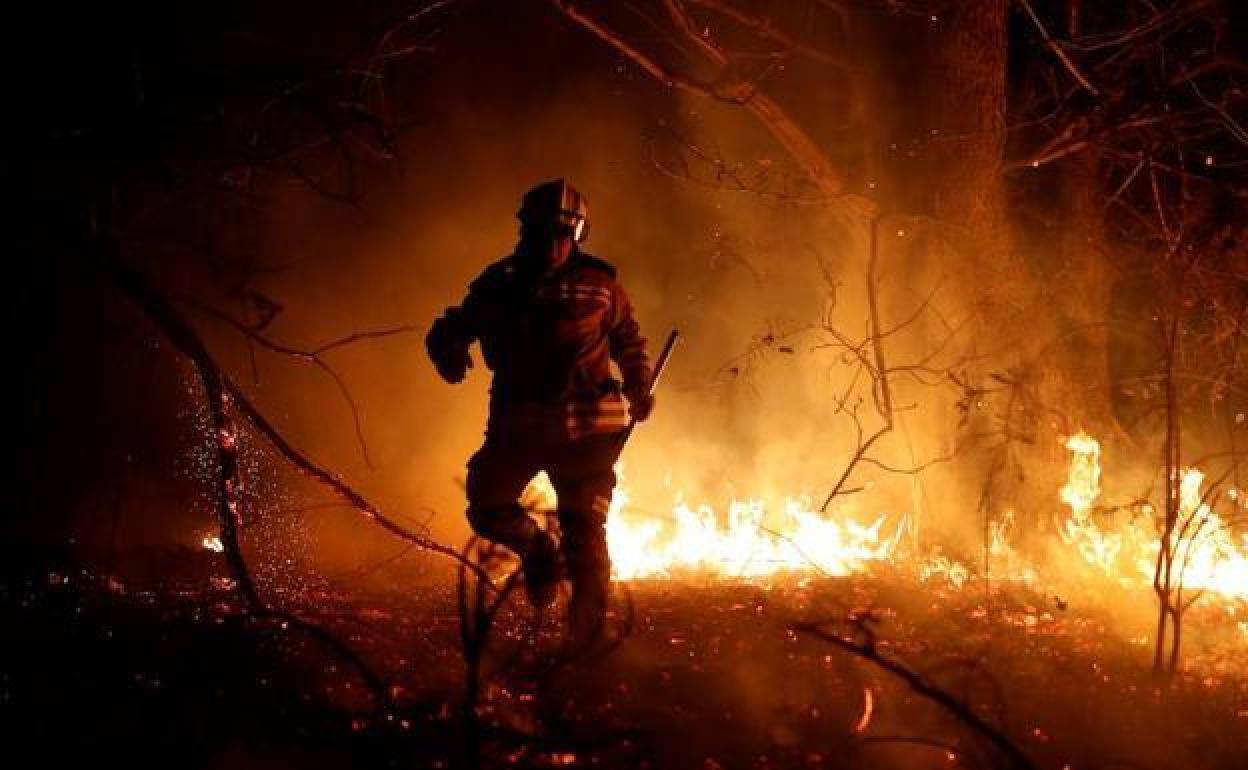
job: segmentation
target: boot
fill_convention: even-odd
[[[545,609],[553,603],[557,591],[558,581],[558,548],[549,534],[542,530],[537,530],[531,540],[522,558],[524,580],[527,597],[532,605],[537,609]]]

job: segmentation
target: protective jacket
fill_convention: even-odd
[[[486,364],[493,372],[488,431],[537,431],[547,439],[578,437],[621,430],[628,422],[627,405],[621,396],[640,396],[650,381],[650,367],[643,338],[628,298],[611,264],[576,249],[562,265],[544,273],[527,267],[530,261],[514,254],[490,265],[471,285],[461,306],[449,308],[434,324],[427,341],[431,356],[464,357],[471,343],[479,339]],[[617,363],[623,382],[613,379],[610,361]]]

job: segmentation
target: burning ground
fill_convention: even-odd
[[[1191,636],[1206,637],[1179,677],[1163,689],[1148,673],[1149,645],[1125,638],[1102,596],[1056,595],[1019,585],[921,583],[904,571],[885,568],[850,577],[763,581],[648,581],[631,584],[633,614],[629,639],[606,657],[551,667],[559,639],[550,629],[534,633],[527,607],[516,606],[500,617],[479,706],[486,766],[683,767],[979,767],[1001,759],[957,718],[874,665],[797,629],[797,625],[871,612],[879,655],[902,660],[1002,730],[1039,767],[1236,768],[1245,761],[1248,697],[1243,642],[1227,635],[1219,612],[1193,618]],[[75,759],[149,765],[328,767],[392,765],[457,766],[462,739],[463,664],[454,594],[446,589],[405,589],[367,597],[307,596],[317,619],[365,656],[389,684],[395,703],[381,711],[352,667],[297,631],[239,619],[233,594],[164,585],[148,591],[75,574],[41,576],[5,584],[9,654],[3,681],[10,750],[31,750],[54,767]],[[186,553],[178,561],[210,569],[210,559]],[[827,630],[854,638],[853,626],[831,622]]]
[[[484,638],[472,719],[466,719],[464,612],[453,586],[427,585],[389,564],[388,575],[365,588],[292,583],[277,592],[293,611],[289,621],[243,614],[213,538],[175,554],[125,553],[128,574],[11,571],[0,595],[11,624],[11,654],[2,681],[13,750],[33,749],[54,766],[77,758],[154,765],[325,767],[393,765],[451,767],[464,764],[466,743],[483,766],[670,767],[991,767],[1012,761],[979,726],[985,726],[1035,768],[1235,768],[1248,759],[1248,614],[1241,581],[1216,577],[1243,557],[1215,529],[1187,550],[1215,549],[1214,556],[1192,558],[1194,582],[1210,588],[1187,617],[1186,653],[1180,674],[1165,682],[1149,674],[1150,616],[1123,610],[1147,604],[1149,573],[1133,565],[1153,547],[1132,530],[1103,531],[1087,519],[1101,491],[1098,443],[1084,435],[1071,438],[1067,481],[1054,497],[1064,510],[1053,535],[1070,558],[1027,563],[1002,531],[980,565],[908,550],[903,522],[822,519],[821,557],[810,560],[782,544],[808,536],[796,502],[766,527],[761,503],[740,503],[726,517],[679,502],[664,526],[630,517],[627,494],[617,499],[612,542],[620,574],[609,645],[566,659],[558,619],[537,617],[518,595],[503,603]],[[350,649],[350,655],[294,624],[308,620]],[[651,559],[643,564],[625,551],[641,538]],[[528,498],[539,507],[545,493],[539,479]],[[501,581],[512,566],[489,561]],[[1209,515],[1194,496],[1190,514]]]

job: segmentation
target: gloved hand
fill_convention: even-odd
[[[462,382],[473,363],[467,348],[451,331],[445,319],[439,319],[432,327],[425,340],[428,354],[439,374],[448,383],[455,384]]]
[[[470,354],[465,350],[448,351],[433,360],[435,367],[442,379],[451,384],[457,384],[463,381],[468,370],[473,367],[473,362]]]
[[[644,422],[652,413],[655,403],[655,398],[652,394],[646,393],[640,393],[629,398],[629,416],[639,422]]]

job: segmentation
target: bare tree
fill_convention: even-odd
[[[1229,19],[1219,3],[1193,0],[1095,10],[1073,0],[1065,4],[1070,39],[1056,40],[1044,15],[1064,7],[1021,4],[1054,58],[1047,87],[1034,90],[1027,109],[1036,119],[1021,129],[1029,137],[1049,136],[1012,164],[1022,176],[1057,162],[1099,175],[1106,183],[1096,194],[1079,193],[1098,216],[1079,225],[1083,239],[1103,234],[1104,246],[1078,249],[1087,261],[1069,272],[1089,298],[1113,299],[1117,306],[1090,304],[1084,325],[1114,349],[1107,383],[1117,412],[1133,444],[1148,444],[1160,433],[1163,499],[1154,506],[1161,545],[1153,583],[1159,606],[1154,663],[1158,672],[1178,669],[1182,614],[1200,594],[1183,591],[1184,561],[1193,543],[1187,537],[1201,531],[1199,508],[1185,511],[1180,493],[1184,468],[1197,456],[1218,461],[1227,474],[1238,475],[1239,457],[1234,418],[1242,402],[1235,385],[1242,374],[1239,350],[1244,315],[1242,210],[1245,180],[1239,169],[1248,163],[1248,139],[1238,118],[1248,104],[1244,91],[1245,67],[1224,47]],[[1111,248],[1118,252],[1115,290],[1111,296],[1101,253]]]

